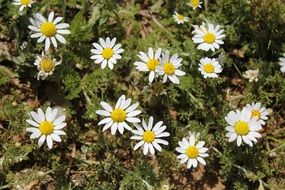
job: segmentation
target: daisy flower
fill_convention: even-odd
[[[113,38],[112,40],[108,37],[107,36],[106,40],[99,38],[99,43],[101,44],[95,43],[93,43],[93,45],[95,48],[96,49],[91,49],[91,53],[95,55],[91,55],[91,59],[94,59],[96,64],[101,64],[101,68],[104,69],[108,64],[108,67],[112,70],[117,62],[117,60],[122,58],[120,54],[125,51],[121,48],[121,44],[116,44],[115,46],[116,40],[116,38]]]
[[[181,61],[182,63],[182,58],[178,58],[178,54],[177,53],[170,57],[169,52],[170,51],[166,51],[164,55],[163,53],[161,60],[161,64],[158,67],[158,71],[159,75],[164,75],[163,78],[163,83],[167,82],[168,77],[174,84],[179,84],[180,82],[177,76],[181,76],[185,75],[185,72],[178,69],[181,65],[182,67]]]
[[[31,5],[35,2],[32,0],[13,0],[15,1],[11,4],[16,5],[20,5],[19,12],[21,12],[24,8],[28,7],[31,8]]]
[[[182,164],[187,162],[187,167],[188,169],[192,167],[195,168],[198,166],[198,162],[199,162],[204,165],[206,165],[204,158],[210,156],[206,153],[208,150],[209,149],[204,147],[205,142],[203,141],[199,141],[197,140],[199,139],[195,138],[195,134],[191,134],[189,138],[183,138],[182,141],[178,141],[179,147],[175,148],[177,152],[182,153],[176,157],[179,159],[180,159],[180,163]]]
[[[38,38],[37,42],[40,43],[44,41],[45,41],[45,50],[49,49],[51,43],[56,49],[58,45],[57,40],[62,43],[66,45],[66,41],[65,38],[61,35],[70,34],[70,30],[68,30],[69,24],[65,23],[58,23],[62,21],[63,17],[56,17],[54,20],[54,12],[51,12],[48,17],[48,20],[39,13],[37,13],[32,17],[34,18],[30,18],[30,21],[32,25],[27,26],[33,33],[30,38]]]
[[[142,60],[134,63],[135,66],[138,71],[149,72],[149,78],[148,76],[149,82],[150,83],[152,83],[155,77],[157,69],[157,66],[160,64],[161,48],[160,48],[155,51],[154,52],[153,48],[149,48],[147,54],[143,52],[139,52],[140,55],[137,56]]]
[[[141,112],[141,111],[135,109],[139,106],[139,102],[131,105],[131,98],[126,99],[124,94],[118,100],[116,104],[114,110],[108,103],[104,102],[99,103],[105,109],[103,110],[98,110],[95,112],[99,115],[105,116],[107,118],[105,118],[98,123],[98,125],[103,125],[104,123],[103,131],[104,131],[111,127],[111,134],[114,136],[117,130],[123,135],[124,129],[131,130],[133,129],[127,124],[127,122],[132,123],[136,123],[140,122],[140,119],[135,116],[138,116]]]
[[[184,24],[184,22],[188,22],[189,21],[189,17],[187,17],[177,13],[176,11],[175,14],[173,16],[174,19],[177,24]]]
[[[265,125],[265,120],[269,119],[268,118],[269,113],[266,109],[265,107],[261,107],[261,103],[253,103],[251,104],[247,104],[246,107],[251,113],[251,117],[254,118],[256,118],[258,122],[260,122],[261,125]]]
[[[261,137],[261,135],[258,131],[262,129],[261,124],[257,121],[256,117],[252,118],[252,114],[247,108],[243,108],[242,111],[238,110],[236,112],[232,111],[228,113],[225,119],[229,125],[225,129],[229,132],[225,135],[229,138],[229,142],[231,142],[237,139],[237,146],[241,145],[243,141],[247,144],[252,147],[253,145],[252,141],[253,142],[257,142],[257,138]]]
[[[255,69],[257,70],[248,70],[243,74],[243,78],[244,77],[250,81],[248,82],[254,82],[252,81],[257,82],[258,81],[259,69]]]
[[[284,52],[283,57],[279,58],[279,65],[282,67],[280,69],[282,73],[285,73],[285,54]]]
[[[136,128],[136,130],[132,130],[134,136],[131,137],[131,139],[138,140],[140,141],[135,145],[134,150],[136,150],[143,145],[143,154],[146,155],[149,151],[153,156],[155,153],[155,149],[159,151],[162,151],[160,144],[168,145],[168,142],[159,138],[171,136],[170,135],[170,133],[166,132],[164,132],[167,126],[163,125],[163,121],[160,121],[153,126],[153,117],[150,117],[148,121],[148,125],[143,119],[142,121],[142,125],[134,124]]]
[[[220,49],[220,44],[224,44],[224,43],[221,39],[226,36],[223,34],[224,30],[219,28],[221,27],[219,25],[215,26],[212,24],[206,24],[204,23],[200,26],[194,26],[195,31],[194,29],[193,33],[195,34],[193,38],[192,38],[194,42],[199,44],[197,48],[201,50],[208,51],[211,49],[214,53],[215,49]]]
[[[190,0],[189,4],[188,2],[187,4],[193,8],[194,11],[196,8],[201,8],[202,1],[198,0]]]
[[[39,71],[37,75],[37,76],[38,81],[41,77],[42,80],[45,80],[48,76],[52,75],[54,70],[57,65],[61,64],[61,61],[57,61],[56,59],[53,59],[48,56],[45,55],[43,51],[42,54],[42,56],[37,56],[37,58],[34,63],[35,67],[36,65],[38,70]]]
[[[31,113],[30,111],[30,119],[27,119],[26,122],[33,126],[26,129],[27,132],[31,132],[32,133],[30,137],[31,139],[38,138],[39,138],[38,143],[38,147],[41,147],[46,140],[49,149],[52,149],[53,145],[53,141],[60,142],[61,142],[60,134],[61,135],[65,135],[66,133],[62,130],[66,125],[65,121],[66,117],[64,113],[60,113],[60,112],[61,111],[56,108],[52,109],[51,107],[48,107],[44,113],[42,109],[38,108],[37,112],[32,111]]]
[[[217,78],[219,73],[223,72],[222,71],[222,68],[217,59],[213,58],[213,59],[206,57],[201,59],[200,62],[198,70],[200,71],[204,78]]]

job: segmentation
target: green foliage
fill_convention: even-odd
[[[208,171],[214,173],[225,189],[284,189],[284,150],[285,81],[278,64],[278,59],[285,50],[285,20],[284,16],[285,6],[283,0],[213,0],[203,1],[202,8],[194,11],[187,4],[188,0],[130,1],[100,0],[93,1],[79,0],[57,0],[36,2],[32,7],[20,14],[17,6],[12,5],[10,1],[1,0],[0,5],[0,130],[0,189],[48,189],[52,189],[145,190],[162,189],[163,184],[170,184],[171,189],[204,189]],[[153,116],[156,122],[162,120],[171,136],[167,138],[170,146],[163,146],[163,151],[153,156],[144,156],[141,149],[133,151],[133,143],[128,132],[120,136],[111,136],[109,132],[102,132],[102,127],[97,125],[101,118],[94,111],[101,109],[100,102],[105,101],[113,105],[122,94],[132,98],[133,102],[139,101],[143,117]],[[38,70],[34,65],[35,58],[42,53],[43,45],[30,38],[29,17],[38,11],[47,16],[50,11],[63,16],[65,22],[70,24],[71,35],[66,37],[67,45],[60,44],[56,51],[49,52],[62,63],[46,81],[38,81],[34,78]],[[263,136],[253,148],[245,146],[237,147],[235,143],[229,143],[225,134],[226,123],[224,117],[230,111],[252,102],[259,102],[271,110],[268,122],[261,132]],[[65,108],[68,116],[67,120],[66,137],[49,152],[45,147],[36,148],[37,140],[30,139],[25,130],[29,125],[24,121],[29,117],[29,111],[48,106],[59,106]],[[139,60],[138,55],[140,51],[146,52],[149,47],[167,49],[173,54],[177,53],[183,60],[182,70],[188,74],[180,78],[180,86],[169,83],[164,84],[156,79],[152,86],[148,85],[148,73],[138,72],[133,63]],[[194,170],[188,170],[178,162],[176,149],[179,140],[188,135],[189,131],[199,133],[209,149],[210,157],[206,158],[207,165]],[[109,36],[117,38],[124,50],[122,58],[118,61],[113,70],[102,69],[90,59],[92,43]],[[218,24],[225,30],[226,37],[221,49],[215,52],[204,52],[197,49],[197,45],[192,40],[193,25],[200,25],[203,21]],[[204,79],[198,70],[199,60],[205,56],[222,60],[223,73],[217,79]],[[174,10],[191,18],[188,24],[178,25],[174,22],[172,15]],[[258,82],[250,82],[241,75],[248,69],[259,69]],[[203,175],[200,181],[196,175]],[[214,188],[214,183],[208,188]]]

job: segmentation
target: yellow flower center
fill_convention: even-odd
[[[111,48],[105,48],[102,52],[102,54],[103,58],[108,60],[109,59],[112,57],[114,52],[113,51]]]
[[[249,132],[249,126],[247,122],[242,121],[238,121],[237,123],[236,121],[235,128],[234,126],[236,134],[239,135],[247,135]]]
[[[52,123],[48,121],[44,121],[40,123],[39,128],[40,131],[42,135],[48,135],[52,134],[54,130],[54,126],[53,123]]]
[[[50,72],[54,69],[55,65],[53,61],[51,59],[45,58],[40,61],[40,66],[41,70],[45,72],[45,73],[49,73]]]
[[[29,5],[31,1],[32,0],[20,0],[21,4],[24,5]]]
[[[164,72],[168,75],[172,75],[174,73],[175,69],[173,64],[171,63],[167,63],[165,64],[164,65]]]
[[[184,16],[180,14],[177,14],[177,16],[178,20],[184,21],[182,20],[184,20]]]
[[[113,121],[117,122],[121,122],[125,121],[126,117],[126,113],[123,109],[119,108],[115,109],[111,112],[111,117]]]
[[[186,150],[186,154],[189,158],[193,159],[198,157],[199,153],[198,148],[195,146],[189,146]]]
[[[208,34],[205,34],[203,38],[206,43],[211,44],[216,40],[216,38],[215,34],[211,33],[206,33]]]
[[[148,143],[152,143],[155,139],[155,135],[153,131],[148,130],[144,132],[143,135],[143,140]]]
[[[46,37],[50,37],[55,36],[57,30],[55,24],[51,22],[46,22],[42,24],[40,28],[41,29],[41,33],[45,35]]]
[[[204,65],[203,68],[206,73],[213,73],[215,69],[213,65],[209,63],[208,63]]]
[[[147,66],[150,71],[154,71],[159,63],[160,62],[156,59],[151,59],[147,62]]]
[[[191,0],[190,4],[194,7],[197,7],[199,5],[200,1],[198,0]]]
[[[257,110],[253,109],[252,112],[252,117],[257,117],[255,118],[260,119],[261,113]]]

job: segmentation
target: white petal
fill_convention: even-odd
[[[96,114],[109,117],[111,114],[110,112],[103,110],[98,110],[97,109]]]
[[[114,135],[115,135],[115,134],[117,130],[118,124],[117,123],[113,123],[113,125],[111,127],[111,134]]]
[[[40,125],[34,121],[30,119],[27,119],[26,122],[35,127],[38,127]]]
[[[64,128],[67,124],[68,123],[61,123],[57,125],[56,124],[54,128],[57,130]]]
[[[49,134],[46,139],[47,139],[47,144],[49,149],[52,149],[53,145],[53,141],[51,136]]]
[[[53,140],[57,142],[61,142],[61,139],[59,135],[55,134],[52,134],[50,135]]]
[[[136,150],[144,144],[144,141],[142,141],[138,142],[134,147],[134,150]]]
[[[53,124],[56,125],[58,125],[62,123],[66,118],[66,116],[65,115],[61,115],[61,116],[54,120]]]
[[[143,153],[145,156],[148,152],[149,147],[148,149],[148,143],[144,143]]]
[[[38,147],[41,147],[45,141],[46,137],[47,136],[43,135],[39,138],[38,143]]]
[[[113,109],[109,104],[105,102],[101,102],[100,105],[106,110],[110,112],[114,111],[113,110]]]
[[[106,118],[100,121],[98,124],[99,125],[105,124],[111,122],[113,120],[109,117],[107,118]]]

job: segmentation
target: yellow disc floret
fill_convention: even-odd
[[[192,7],[197,7],[200,3],[200,1],[198,0],[191,0],[190,3]]]
[[[194,159],[198,157],[199,153],[199,151],[197,147],[195,146],[189,146],[186,150],[186,154],[189,158]]]
[[[154,71],[159,63],[160,62],[156,59],[149,59],[148,63],[147,61],[147,66],[150,71]]]
[[[52,122],[46,121],[44,121],[40,123],[39,128],[40,131],[42,135],[48,135],[52,134],[54,130],[54,126]]]
[[[143,141],[147,142],[148,143],[152,143],[155,139],[155,135],[153,131],[148,130],[144,132],[143,135]]]
[[[254,117],[258,119],[260,119],[261,113],[257,110],[253,109],[252,112],[252,117]]]
[[[208,34],[205,34],[203,38],[206,43],[211,44],[214,42],[215,42],[216,38],[215,34],[211,33],[206,33]]]
[[[179,14],[177,14],[177,16],[178,20],[183,21],[185,17],[183,15]]]
[[[235,126],[234,126],[236,134],[239,135],[247,135],[249,132],[249,126],[247,122],[241,121],[237,121],[239,122],[236,122]]]
[[[49,73],[50,72],[54,69],[55,65],[53,61],[54,60],[52,60],[48,58],[45,58],[41,60],[39,64],[41,70],[45,72],[45,73]]]
[[[172,75],[175,71],[174,65],[171,63],[168,63],[164,64],[164,72],[168,75]]]
[[[208,63],[204,65],[203,68],[206,73],[213,73],[215,69],[213,65],[209,63]]]
[[[112,57],[114,52],[113,51],[111,48],[105,48],[102,52],[102,54],[103,58],[108,60],[109,59]]]
[[[40,26],[41,32],[41,33],[47,37],[51,37],[56,35],[56,30],[57,32],[55,24],[51,22],[45,22]]]
[[[115,109],[111,112],[111,117],[114,122],[121,122],[125,121],[126,117],[126,113],[123,109],[119,108]]]
[[[31,0],[20,0],[20,1],[22,5],[26,5],[26,6],[30,4]]]

